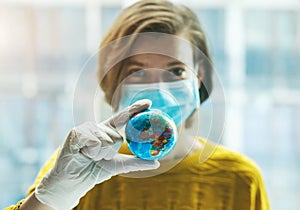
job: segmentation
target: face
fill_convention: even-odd
[[[125,60],[122,64],[121,70],[120,81],[116,93],[113,98],[113,107],[117,107],[116,110],[120,110],[125,108],[137,101],[146,98],[152,100],[152,109],[159,109],[169,115],[174,121],[177,126],[182,125],[200,105],[199,95],[197,85],[197,78],[198,69],[195,69],[193,51],[191,44],[186,41],[179,39],[169,39],[158,37],[147,37],[147,39],[137,39],[131,46],[131,51],[128,55],[133,55]]]

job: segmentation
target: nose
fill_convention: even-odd
[[[153,83],[166,82],[164,76],[164,75],[166,71],[161,69],[148,69],[146,70],[145,71],[145,81],[143,82],[148,83]]]

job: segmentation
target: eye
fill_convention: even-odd
[[[144,71],[140,69],[133,69],[131,70],[130,71],[130,75],[136,77],[141,77],[145,75],[145,71]]]
[[[185,74],[185,69],[180,67],[175,67],[177,68],[174,68],[168,71],[170,72],[176,76],[181,77],[183,77]]]

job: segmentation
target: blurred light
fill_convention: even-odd
[[[18,157],[21,162],[27,164],[34,164],[38,162],[39,162],[39,155],[38,153],[39,149],[37,148],[30,147],[26,147],[19,150],[22,150],[20,151],[19,152]]]
[[[37,79],[35,75],[30,73],[31,74],[24,74],[22,80],[22,91],[25,97],[30,98],[32,98],[36,96],[38,91],[37,83]]]

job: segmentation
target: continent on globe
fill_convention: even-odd
[[[127,124],[125,128],[126,139],[129,148],[133,154],[140,158],[148,160],[153,160],[162,158],[168,155],[172,151],[175,146],[178,137],[177,130],[176,126],[173,120],[165,113],[160,110],[156,109],[149,109],[137,114],[132,117]]]

